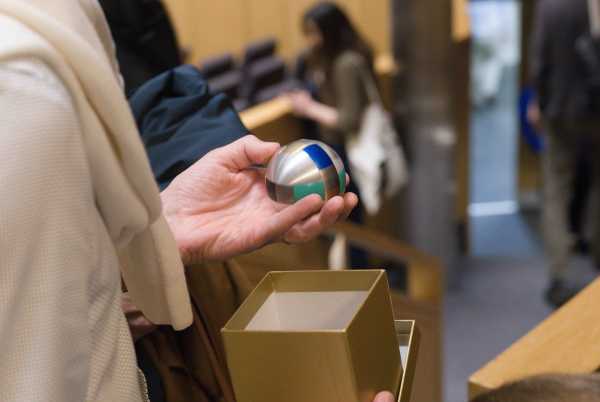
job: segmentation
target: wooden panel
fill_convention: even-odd
[[[470,37],[470,20],[467,9],[468,5],[468,0],[453,0],[453,24],[452,35],[454,41],[461,41],[465,40]]]
[[[239,53],[248,41],[246,30],[247,17],[244,13],[244,9],[243,5],[246,0],[233,0],[221,1],[202,0],[194,2],[195,16],[195,20],[193,21],[195,28],[191,44],[192,48],[193,62],[225,52],[230,52]]]
[[[249,42],[262,39],[266,37],[274,37],[278,39],[278,52],[286,57],[292,54],[292,50],[290,40],[291,29],[300,30],[300,21],[289,21],[287,17],[289,15],[288,10],[289,6],[287,2],[279,0],[244,0],[244,14],[247,27],[245,40]]]
[[[493,360],[471,376],[469,383],[469,395],[471,399],[488,390],[494,389],[506,383],[541,374],[556,373],[582,374],[596,372],[600,367],[600,311],[597,304],[600,299],[600,280],[596,280],[570,302]]]
[[[181,46],[188,47],[193,43],[194,33],[194,18],[195,16],[193,12],[195,0],[164,0],[164,3],[168,11],[174,26]]]
[[[181,45],[191,50],[190,63],[225,52],[232,52],[239,54],[249,42],[269,36],[275,37],[279,43],[280,54],[289,59],[295,56],[305,45],[301,25],[302,16],[309,7],[319,0],[232,0],[220,1],[198,0],[165,0],[176,28]],[[391,48],[391,28],[389,0],[341,0],[337,1],[350,15],[352,19],[378,52],[389,52]]]
[[[359,14],[355,15],[355,19],[360,27],[360,29],[377,53],[382,53],[389,52],[392,48],[391,7],[390,0],[361,0],[359,11],[358,9]]]
[[[191,50],[190,60],[187,62],[196,63],[201,59],[227,52],[239,53],[248,41],[247,24],[244,5],[246,0],[211,1],[207,0],[164,0],[172,16],[181,45]]]
[[[293,1],[288,1],[288,22],[291,28],[288,39],[290,43],[289,47],[294,54],[299,52],[306,47],[306,45],[301,26],[302,19],[306,11],[310,7],[318,2],[318,0],[295,0]]]

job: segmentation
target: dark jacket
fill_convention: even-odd
[[[160,0],[100,0],[115,42],[117,56],[126,89],[126,94],[130,94],[141,85],[152,78],[166,71],[182,64],[182,60],[174,29],[164,6]]]
[[[248,131],[242,123],[237,113],[225,95],[211,93],[206,82],[194,66],[184,65],[161,75],[148,82],[137,90],[129,100],[134,115],[151,163],[152,169],[159,186],[163,189],[178,175],[211,150],[229,144],[246,135]]]
[[[576,120],[590,118],[588,106],[588,85],[584,66],[575,49],[578,38],[589,32],[589,20],[587,6],[587,0],[538,0],[532,43],[531,66],[531,74],[532,82],[538,94],[539,102],[545,117],[551,120]]]
[[[194,314],[194,324],[184,331],[174,331],[171,327],[163,326],[137,343],[136,348],[139,362],[148,381],[151,400],[173,402],[234,402],[233,392],[226,366],[223,347],[219,331],[248,294],[252,287],[243,270],[231,261],[187,268],[186,277]],[[247,131],[225,95],[210,93],[207,85],[197,69],[192,66],[181,66],[151,80],[138,89],[129,100],[148,154],[155,177],[162,188],[166,187],[176,176],[211,150],[228,144],[244,136]]]

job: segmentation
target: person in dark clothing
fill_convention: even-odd
[[[543,158],[544,192],[543,218],[544,224],[544,234],[550,266],[550,284],[546,292],[546,299],[556,307],[567,301],[575,292],[565,283],[570,251],[573,243],[569,230],[567,215],[569,198],[573,192],[573,182],[575,173],[578,145],[584,143],[589,144],[589,150],[594,156],[599,150],[600,116],[593,106],[597,101],[591,97],[589,73],[578,49],[578,41],[590,33],[590,27],[587,0],[540,0],[538,4],[533,36],[531,63],[531,79],[538,95],[537,111],[532,111],[529,116],[540,116],[547,134],[547,148]],[[600,236],[596,235],[593,244],[593,253],[596,264],[600,263]],[[600,168],[600,160],[594,157],[594,187],[598,184],[598,175]]]
[[[139,87],[152,78],[182,64],[181,51],[178,44],[175,32],[165,7],[160,0],[98,0],[105,14],[114,38],[117,56],[124,81],[127,95],[131,94]]]
[[[587,212],[590,200],[593,181],[593,160],[594,156],[590,150],[594,148],[585,140],[578,144],[572,196],[569,205],[569,228],[573,238],[573,250],[577,253],[584,255],[589,254],[589,244],[587,238],[587,226],[585,221],[588,216]]]

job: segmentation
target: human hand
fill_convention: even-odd
[[[254,165],[267,163],[279,148],[279,144],[263,142],[249,135],[225,147],[212,151],[187,170],[178,176],[161,195],[164,215],[174,235],[185,265],[209,260],[218,261],[255,250],[271,242],[282,241],[289,243],[299,243],[309,241],[340,220],[345,219],[358,202],[357,195],[350,193],[335,197],[324,203],[318,195],[311,195],[291,205],[285,205],[274,202],[268,196],[264,180],[264,172],[249,168]]]
[[[297,90],[299,91],[294,91],[287,94],[287,98],[291,105],[294,115],[301,117],[308,117],[312,114],[310,112],[312,107],[315,102],[307,91],[301,90]]]
[[[377,395],[374,400],[374,402],[395,402],[395,398],[394,397],[391,393],[386,391],[387,392],[382,392]]]
[[[158,327],[147,319],[143,314],[133,303],[128,293],[124,293],[122,296],[122,308],[128,323],[134,342],[155,331]]]
[[[542,114],[538,103],[534,101],[530,103],[527,109],[527,119],[530,124],[535,128],[538,133],[543,133],[542,126]]]

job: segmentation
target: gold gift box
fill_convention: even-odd
[[[399,320],[395,322],[395,327],[398,340],[402,364],[404,369],[397,400],[399,402],[409,402],[411,399],[413,382],[416,368],[418,352],[420,344],[420,333],[415,321],[411,320]]]
[[[386,274],[383,270],[347,271],[303,271],[271,272],[261,282],[222,330],[229,370],[238,402],[372,402],[376,392],[383,390],[399,391],[403,372]]]

